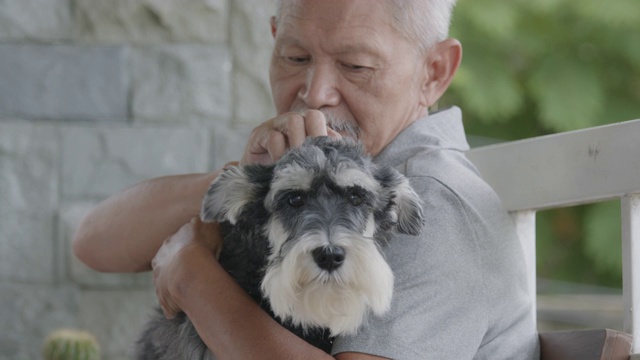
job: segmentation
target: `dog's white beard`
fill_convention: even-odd
[[[329,244],[324,234],[311,235],[298,241],[279,264],[268,267],[262,285],[262,291],[269,299],[275,315],[307,329],[318,326],[328,328],[333,336],[343,334],[355,334],[363,321],[366,314],[370,311],[379,316],[389,310],[393,291],[393,273],[370,236],[361,236],[345,231],[332,237],[331,244],[344,247],[346,256],[343,266],[331,273],[320,269],[314,262],[311,253],[314,248]]]

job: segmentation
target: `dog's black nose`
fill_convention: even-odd
[[[311,252],[316,263],[320,268],[330,272],[334,271],[342,265],[345,259],[345,252],[344,248],[337,246],[326,246],[322,247],[318,247]]]

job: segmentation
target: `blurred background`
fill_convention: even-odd
[[[236,159],[251,128],[274,114],[266,75],[271,47],[268,19],[273,13],[274,0],[0,0],[0,359],[38,359],[42,342],[47,333],[60,327],[84,328],[95,334],[102,346],[104,359],[126,359],[155,299],[149,275],[98,274],[86,268],[71,255],[69,243],[77,224],[87,210],[106,197],[143,179],[171,174],[208,171]],[[459,105],[463,110],[466,129],[473,147],[640,118],[640,2],[633,0],[606,2],[599,0],[458,0],[451,33],[464,44],[464,60],[451,88],[437,106]],[[595,327],[622,329],[620,218],[618,201],[538,213],[538,312],[541,329]]]
[[[450,35],[461,40],[464,51],[462,66],[440,106],[459,105],[463,110],[466,130],[473,146],[509,140],[516,140],[640,118],[640,3],[636,0],[619,0],[612,2],[593,0],[574,1],[568,0],[458,0]],[[538,212],[537,219],[538,314],[541,328],[607,327],[622,329],[621,297],[622,269],[619,200],[598,204]]]

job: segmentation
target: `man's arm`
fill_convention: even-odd
[[[202,199],[210,184],[219,175],[219,171],[213,173],[170,176],[144,181],[109,198],[90,211],[80,224],[73,239],[73,250],[76,256],[87,265],[95,270],[107,272],[134,272],[150,270],[151,261],[166,238],[174,234],[180,227],[199,214]]]
[[[185,256],[167,256],[164,261],[176,265],[170,270],[165,270],[165,279],[156,270],[163,267],[155,263],[154,279],[160,301],[166,313],[182,311],[187,313],[201,337],[210,349],[214,349],[218,358],[263,359],[331,359],[329,355],[310,345],[281,326],[259,307],[220,266],[210,248],[200,247],[198,251],[192,249],[188,252],[177,251]],[[82,222],[74,238],[74,253],[85,263],[96,270],[125,272],[148,270],[154,257],[166,239],[175,240],[183,228],[193,226],[191,219],[199,215],[202,197],[219,172],[210,174],[198,174],[166,177],[145,181],[108,199],[92,210]],[[340,136],[326,127],[326,123],[318,111],[310,111],[306,120],[297,114],[287,114],[267,122],[253,133],[243,163],[270,162],[279,158],[288,146],[298,146],[306,136],[329,135]],[[335,357],[340,360],[363,360],[380,358],[360,353],[342,353]],[[174,304],[170,312],[166,309],[167,303]],[[283,130],[275,130],[274,125]]]

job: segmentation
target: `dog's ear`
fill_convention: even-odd
[[[246,205],[255,200],[261,188],[265,184],[269,184],[272,172],[272,166],[254,165],[244,167],[232,166],[225,168],[223,172],[213,181],[203,199],[202,204],[200,217],[203,222],[224,221],[228,221],[232,224],[235,224]]]
[[[382,199],[384,203],[376,210],[375,215],[376,221],[383,230],[388,230],[395,227],[398,232],[411,235],[418,235],[422,228],[424,220],[422,206],[423,204],[421,199],[411,186],[407,178],[391,167],[380,167],[375,171],[374,176],[381,186],[383,193]]]

